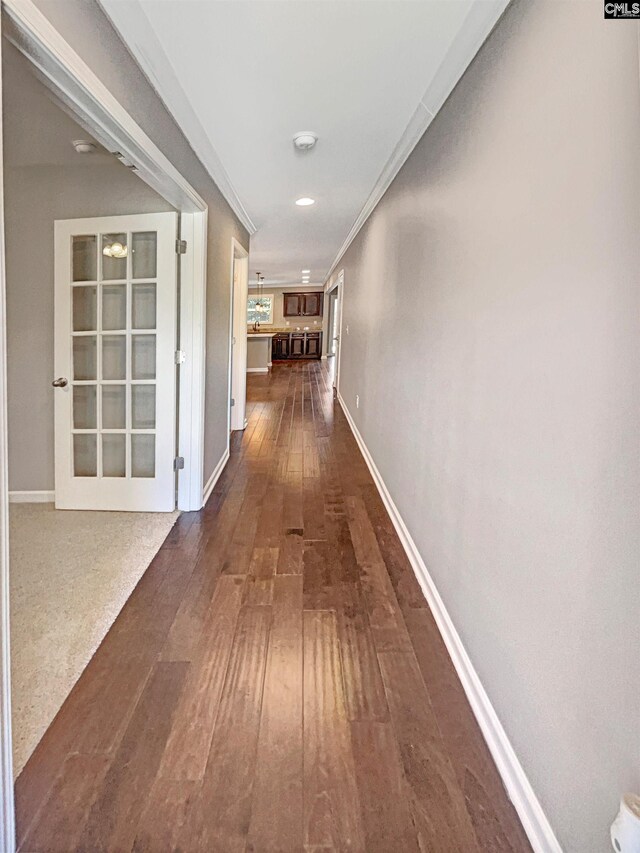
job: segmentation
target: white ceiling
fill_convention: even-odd
[[[251,269],[263,271],[267,283],[299,283],[301,269],[310,269],[312,282],[323,282],[343,245],[367,215],[457,81],[508,2],[503,0],[262,0],[101,0],[103,7],[225,195],[248,226],[256,226],[251,245]],[[293,148],[292,136],[303,129],[317,132],[319,140],[312,152],[300,153]],[[316,198],[316,205],[300,209],[294,202],[301,195]]]

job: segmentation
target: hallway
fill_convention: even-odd
[[[27,851],[320,851],[524,851],[530,848],[481,736],[427,606],[332,389],[327,361],[276,365],[269,375],[248,377],[248,429],[233,435],[231,459],[203,511],[182,515],[16,782],[19,850]]]

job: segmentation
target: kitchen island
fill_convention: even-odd
[[[274,332],[265,332],[259,331],[255,332],[249,328],[247,335],[247,373],[267,373],[272,363],[272,339],[274,336]]]

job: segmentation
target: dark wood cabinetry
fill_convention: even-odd
[[[292,333],[277,333],[272,340],[272,360],[278,360],[298,358],[321,358],[322,346],[322,332],[294,332]]]
[[[303,356],[305,347],[305,334],[291,334],[290,343],[289,354],[291,358]]]
[[[285,317],[300,316],[300,294],[296,293],[285,293],[283,296],[283,314]]]
[[[322,314],[323,302],[323,296],[322,292],[316,292],[312,293],[302,294],[302,316],[318,316]]]
[[[310,358],[317,358],[321,357],[321,350],[320,333],[310,333],[306,335],[305,348],[305,355]]]
[[[276,334],[272,340],[272,359],[276,360],[279,359],[285,359],[289,357],[289,334]]]
[[[287,293],[283,294],[283,314],[285,317],[308,316],[321,316],[323,308],[323,292],[310,292],[308,293]]]

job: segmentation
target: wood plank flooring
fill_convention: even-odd
[[[181,516],[16,782],[18,841],[20,851],[192,852],[343,851],[439,853],[513,853],[531,850],[484,743],[432,617],[343,414],[333,396],[329,365],[315,361],[277,364],[269,375],[248,377],[248,428],[232,435],[232,455],[204,510]]]

